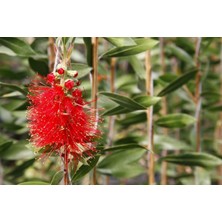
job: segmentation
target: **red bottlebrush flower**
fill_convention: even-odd
[[[63,68],[60,68],[56,71],[61,75],[63,75],[65,71],[64,70]]]
[[[47,82],[52,83],[54,82],[55,78],[54,74],[53,73],[49,73],[47,76]]]
[[[74,99],[74,101],[78,104],[83,105],[82,92],[80,89],[75,89],[72,93],[72,95]]]
[[[65,85],[65,87],[69,90],[71,90],[74,86],[74,81],[72,80],[66,80]]]
[[[50,147],[54,151],[58,152],[62,156],[68,157],[68,161],[72,159],[78,159],[85,155],[92,155],[93,151],[96,151],[95,146],[95,141],[101,134],[97,127],[97,120],[90,107],[87,107],[87,104],[82,97],[82,91],[79,89],[75,89],[71,94],[67,94],[62,86],[55,84],[51,86],[43,85],[42,82],[46,79],[41,76],[30,85],[28,98],[31,104],[28,109],[27,118],[29,122],[31,141],[37,148]]]

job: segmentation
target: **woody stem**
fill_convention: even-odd
[[[98,37],[94,37],[92,38],[93,50],[93,62],[92,79],[92,101],[93,99],[92,107],[94,111],[94,116],[96,120],[98,116],[97,109],[97,101],[98,83]],[[94,167],[93,172],[93,184],[95,185],[97,184],[96,171],[96,167]],[[95,127],[97,128],[97,124]]]
[[[150,51],[147,51],[146,54],[145,62],[146,68],[146,87],[147,95],[152,96],[153,94],[153,84],[151,66],[151,56]],[[148,148],[149,150],[153,150],[153,112],[153,108],[152,106],[147,109],[147,126],[148,144]],[[154,171],[155,173],[154,166],[154,153],[149,151],[148,152],[148,170],[149,184],[151,185],[155,184],[155,180]]]

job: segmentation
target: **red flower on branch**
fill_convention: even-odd
[[[39,75],[33,81],[30,85],[29,90],[28,98],[31,104],[28,109],[27,117],[29,124],[31,138],[31,142],[38,148],[50,147],[52,151],[59,153],[64,159],[66,163],[73,159],[79,159],[85,155],[89,156],[93,154],[96,145],[95,140],[98,139],[101,133],[97,128],[97,124],[98,120],[95,115],[94,111],[90,108],[88,103],[82,98],[82,91],[69,81],[63,86],[58,79],[54,78],[51,72],[46,78]]]

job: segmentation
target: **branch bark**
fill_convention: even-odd
[[[146,91],[147,95],[152,96],[153,94],[153,84],[152,73],[151,68],[152,70],[151,60],[151,56],[150,51],[147,51],[146,54],[145,62],[146,70]],[[151,105],[151,107],[147,109],[147,127],[148,145],[148,149],[153,150],[153,144],[154,146],[153,139],[154,139],[153,136],[153,108]],[[149,151],[148,152],[148,175],[149,179],[148,181],[150,185],[156,184],[155,183],[155,168],[154,153]]]
[[[98,84],[98,37],[94,37],[92,38],[93,50],[93,62],[92,79],[92,107],[94,111],[94,115],[96,119],[98,118],[97,103]],[[93,172],[93,184],[96,185],[97,183],[96,167],[94,167]],[[97,124],[95,127],[97,128]]]

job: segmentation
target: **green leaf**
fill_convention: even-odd
[[[145,71],[143,63],[135,56],[130,56],[127,58],[129,62],[133,68],[136,74],[141,78],[145,78]],[[135,41],[131,38],[125,37],[126,38],[121,37],[119,38],[113,37],[115,38],[104,38],[108,41],[115,46],[121,47],[122,46],[136,45]]]
[[[141,60],[140,60],[135,56],[130,56],[128,59],[128,60],[135,72],[141,79],[145,79],[145,70],[144,65]]]
[[[144,108],[146,107],[142,106],[133,100],[129,98],[115,93],[105,92],[100,92],[101,95],[105,95],[106,96],[113,101],[122,106],[125,108],[129,109],[130,110],[137,110],[146,109]]]
[[[108,110],[103,113],[103,116],[108,116],[120,114],[127,113],[138,110],[144,110],[151,106],[156,104],[162,98],[158,97],[152,97],[144,95],[140,95],[132,99],[129,98],[115,93],[105,92],[101,92],[99,93],[106,96],[110,99],[120,105],[121,106],[117,106]]]
[[[2,45],[8,48],[14,52],[17,56],[28,57],[36,55],[36,53],[27,43],[22,40],[18,38],[10,37],[6,37],[2,38],[1,36],[0,41],[0,45]]]
[[[144,52],[151,49],[152,48],[156,45],[157,45],[158,41],[151,39],[140,39],[138,40],[134,40],[137,44],[138,45],[124,46],[116,47],[110,50],[104,54],[103,55],[102,57],[121,57],[134,55],[138,54],[142,52]]]
[[[145,168],[138,163],[130,163],[132,164],[128,164],[124,165],[117,169],[113,169],[112,171],[112,175],[118,178],[121,178],[122,179],[135,177],[142,174],[146,172]]]
[[[20,80],[28,76],[29,74],[30,76],[30,73],[26,71],[24,67],[20,67],[19,70],[13,70],[12,68],[8,67],[1,67],[0,70],[0,79],[4,79],[11,80],[11,79],[16,80]]]
[[[56,173],[55,174],[52,179],[51,181],[51,185],[58,185],[61,181],[63,179],[64,173],[63,171],[59,171]]]
[[[101,115],[104,116],[110,116],[114,115],[123,114],[131,112],[133,112],[133,110],[130,110],[121,106],[117,106],[115,107],[110,109],[106,111]]]
[[[161,97],[157,97],[144,95],[140,95],[135,97],[132,99],[144,107],[147,108],[153,105],[154,105],[161,100]]]
[[[159,126],[169,128],[182,128],[194,123],[196,120],[195,118],[189,115],[180,113],[175,113],[177,114],[170,114],[160,117],[155,123]]]
[[[87,63],[91,68],[93,64],[92,55],[93,50],[92,46],[91,37],[84,37],[83,39],[86,46],[87,54]]]
[[[99,155],[96,156],[87,161],[88,165],[84,165],[84,164],[80,167],[74,175],[72,179],[72,183],[77,182],[79,180],[89,172],[95,167],[100,157]]]
[[[28,149],[27,148],[26,146],[28,142],[23,140],[19,141],[10,146],[9,148],[2,153],[1,154],[1,158],[5,160],[14,160],[29,159],[34,157],[34,156],[33,152]]]
[[[106,37],[103,39],[105,39],[112,44],[116,46],[127,46],[136,45],[135,41],[131,38],[127,37]]]
[[[160,159],[161,161],[163,160],[168,162],[182,165],[193,166],[199,166],[205,168],[210,168],[218,166],[222,164],[222,159],[221,159],[217,157],[206,153],[201,153],[192,152],[183,154],[175,155],[169,155]]]
[[[118,145],[107,148],[102,150],[102,152],[114,151],[121,150],[136,149],[136,148],[139,149],[143,149],[147,150],[144,146],[137,144],[125,144],[121,145]]]
[[[217,105],[219,106],[214,106],[209,108],[208,110],[212,112],[221,112],[222,110],[222,105]]]
[[[179,47],[173,44],[168,44],[166,47],[167,50],[171,52],[170,53],[178,58],[182,61],[186,62],[186,63],[190,65],[188,66],[193,66],[194,68],[195,64],[193,59],[194,58],[190,56],[186,51]]]
[[[24,162],[18,166],[12,171],[6,174],[5,176],[13,176],[13,178],[22,176],[25,170],[34,164],[35,160],[36,159],[32,159],[28,160]]]
[[[21,185],[51,185],[49,183],[41,181],[27,181],[29,182],[25,182],[18,184]]]
[[[165,96],[165,95],[170,93],[176,90],[185,84],[190,80],[194,78],[197,72],[197,69],[192,69],[194,70],[189,71],[185,74],[179,77],[171,83],[166,86],[161,92],[159,92],[158,96]]]
[[[86,65],[87,64],[76,63],[72,63],[71,65],[72,69],[78,71],[78,78],[81,78],[87,75],[91,72],[92,68]]]
[[[181,141],[168,136],[162,135],[154,135],[154,141],[155,147],[156,149],[167,150],[186,150],[190,149],[189,145]]]
[[[127,178],[136,176],[144,172],[144,169],[136,162],[147,152],[146,149],[142,149],[137,147],[138,148],[131,148],[129,149],[116,151],[112,153],[107,156],[99,163],[97,167],[97,171],[103,174],[113,175],[114,176],[120,178]]]
[[[5,152],[13,143],[12,141],[7,141],[9,142],[5,142],[1,144],[0,145],[0,160],[1,158],[1,154]]]
[[[48,61],[45,59],[39,59],[29,58],[29,64],[33,71],[34,71],[42,75],[45,75],[49,73]]]
[[[144,112],[140,113],[137,113],[129,114],[126,116],[127,117],[117,122],[120,124],[121,128],[125,128],[131,125],[135,124],[142,123],[146,122],[147,118],[147,114]]]
[[[24,95],[26,96],[27,95],[27,91],[26,91],[22,88],[16,85],[7,83],[0,82],[0,86],[2,86],[7,87],[20,92]]]

